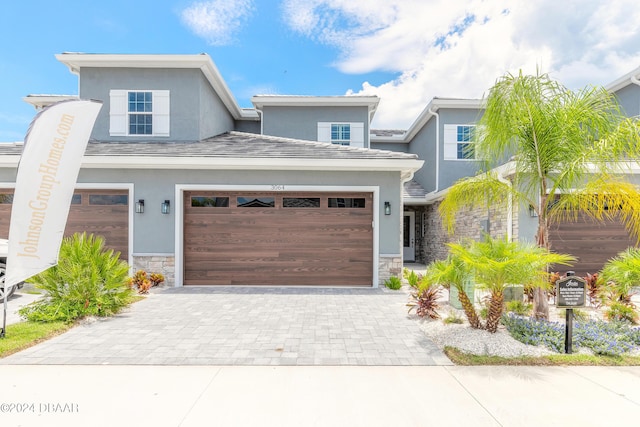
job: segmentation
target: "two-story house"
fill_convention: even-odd
[[[469,148],[474,127],[482,112],[482,100],[433,98],[408,130],[374,130],[369,127],[380,100],[374,96],[299,96],[257,95],[252,98],[253,108],[240,108],[209,55],[115,55],[64,53],[56,56],[79,80],[79,95],[31,95],[24,99],[39,109],[60,100],[77,97],[104,102],[85,153],[65,232],[86,231],[104,236],[108,246],[118,249],[133,268],[164,273],[171,285],[377,286],[388,277],[400,273],[403,261],[427,262],[446,256],[446,243],[464,237],[479,238],[483,232],[514,239],[533,240],[537,222],[527,206],[495,206],[486,211],[468,211],[459,216],[456,236],[446,235],[437,212],[439,203],[455,180],[476,174],[480,164]],[[599,225],[583,222],[559,225],[551,232],[555,250],[571,252],[595,266],[634,243],[618,224]],[[15,173],[22,146],[3,143],[0,147],[0,238],[7,235]],[[628,116],[640,115],[640,68],[606,86],[617,96]]]
[[[514,205],[509,208],[506,200],[503,205],[492,207],[485,211],[472,210],[461,212],[457,220],[456,234],[451,236],[445,231],[437,211],[439,205],[447,190],[456,180],[476,174],[479,170],[479,161],[468,147],[472,142],[473,129],[483,113],[482,100],[433,98],[407,131],[373,131],[370,147],[416,154],[425,161],[423,168],[416,172],[413,179],[405,184],[404,193],[403,234],[403,253],[405,261],[415,260],[425,263],[446,257],[447,251],[446,243],[469,237],[477,239],[486,231],[495,237],[506,237],[516,240],[534,241],[537,227],[537,218],[534,211],[527,206]],[[580,274],[593,273],[599,270],[607,260],[626,248],[638,245],[620,222],[612,221],[597,223],[581,216],[577,222],[565,222],[553,225],[550,231],[550,241],[554,251],[574,254],[579,260],[574,269]],[[604,87],[616,96],[623,111],[630,117],[640,116],[640,67]],[[631,169],[630,181],[640,184],[640,169]],[[504,180],[509,180],[509,170],[501,170]]]
[[[79,80],[79,98],[103,101],[82,165],[65,232],[86,231],[104,236],[108,246],[118,249],[133,268],[163,273],[172,285],[376,286],[387,277],[399,274],[402,264],[401,244],[402,186],[423,164],[416,154],[369,149],[369,124],[379,101],[377,97],[301,97],[255,96],[253,109],[241,109],[208,55],[107,55],[66,53],[56,56]],[[0,146],[0,235],[7,236],[15,174],[22,146],[9,144]],[[39,109],[68,96],[27,96],[26,100]]]

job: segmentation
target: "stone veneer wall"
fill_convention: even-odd
[[[398,255],[380,255],[379,260],[379,286],[383,286],[385,281],[393,276],[402,278],[402,272],[403,264],[402,257],[399,253]]]
[[[504,238],[507,234],[507,205],[491,207],[488,211],[484,209],[472,209],[462,210],[457,214],[454,234],[449,234],[445,228],[438,212],[439,202],[426,206],[426,229],[424,243],[425,263],[429,263],[435,260],[447,258],[448,250],[447,243],[457,243],[465,239],[479,240],[484,232],[483,223],[489,220],[489,234],[494,238]],[[517,209],[514,205],[513,218],[514,223],[512,235],[512,240],[518,240],[517,214]]]
[[[133,254],[133,271],[143,270],[149,273],[160,273],[164,275],[165,279],[161,286],[173,287],[175,284],[175,256],[172,254],[161,254],[139,255]]]

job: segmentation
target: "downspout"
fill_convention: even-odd
[[[264,130],[263,132],[264,125],[263,120],[264,122],[263,111],[257,108],[256,107],[256,111],[260,118],[260,135],[264,135]]]
[[[439,114],[434,111],[429,107],[428,113],[429,113],[436,117],[436,161],[435,172],[436,176],[435,185],[435,189],[430,193],[437,193],[439,190],[439,183],[440,149],[440,123]]]

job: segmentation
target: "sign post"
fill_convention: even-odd
[[[567,271],[566,278],[556,281],[556,293],[557,297],[556,304],[557,308],[566,308],[565,337],[565,354],[572,354],[573,316],[573,308],[584,307],[586,300],[586,280],[575,276],[573,271]]]

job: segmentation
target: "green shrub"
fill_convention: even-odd
[[[505,311],[510,312],[522,316],[526,316],[530,314],[532,310],[533,305],[522,301],[513,300],[515,301],[509,301],[505,303]]]
[[[392,276],[384,282],[385,286],[390,289],[394,290],[398,290],[402,287],[402,283],[400,279],[396,276]]]
[[[626,322],[634,324],[638,323],[639,316],[637,312],[633,307],[621,302],[611,302],[608,308],[605,312],[605,316],[608,320]]]
[[[119,259],[119,253],[104,248],[104,239],[99,236],[87,235],[83,232],[64,239],[60,249],[58,264],[31,278],[30,282],[44,291],[44,298],[22,308],[19,313],[30,321],[61,321],[70,322],[86,316],[107,316],[115,314],[125,306],[132,302],[133,291],[127,282],[129,268],[127,264]]]
[[[417,288],[419,283],[422,279],[422,276],[416,273],[415,272],[415,271],[404,268],[403,272],[403,276],[407,281],[409,285],[413,288]]]
[[[640,343],[640,328],[633,328],[623,322],[610,322],[589,320],[585,322],[578,322],[574,323],[573,342],[575,348],[583,347],[591,349],[595,354],[617,356],[635,349]],[[513,338],[530,345],[544,345],[557,352],[564,352],[564,343],[565,325],[558,323],[517,316],[511,313],[502,317],[502,321]]]
[[[530,345],[543,345],[557,352],[561,352],[564,347],[564,326],[558,323],[518,316],[510,313],[502,316],[501,321],[506,327],[511,336],[522,343]]]
[[[462,324],[463,320],[459,313],[453,310],[450,310],[448,315],[442,321],[446,324]]]

